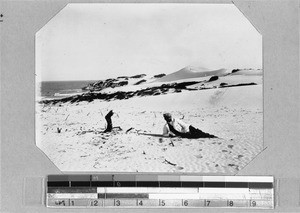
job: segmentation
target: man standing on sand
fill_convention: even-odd
[[[183,138],[217,138],[217,137],[204,132],[190,125],[185,124],[184,122],[178,119],[174,118],[171,117],[173,116],[169,113],[164,113],[163,115],[166,122],[163,129],[163,135],[166,136],[174,137],[175,136],[179,136]]]

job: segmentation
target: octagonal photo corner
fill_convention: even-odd
[[[214,174],[219,175],[235,175],[263,151],[263,95],[262,36],[234,4],[144,4],[70,3],[49,20],[35,35],[36,109],[35,115],[36,129],[36,146],[63,172],[146,172]]]

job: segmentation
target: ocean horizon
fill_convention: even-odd
[[[91,83],[98,81],[96,80],[85,80],[83,81],[43,81],[39,83],[38,87],[40,88],[38,94],[36,94],[42,98],[60,98],[78,94],[84,91],[81,89]]]

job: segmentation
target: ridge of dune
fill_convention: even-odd
[[[219,76],[226,74],[226,69],[222,68],[221,69],[213,70],[202,67],[187,66],[180,70],[167,75],[161,78],[156,80],[155,82],[163,82],[174,81],[183,79],[196,78],[210,76],[216,75]]]

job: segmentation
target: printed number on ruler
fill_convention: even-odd
[[[60,206],[66,206],[67,205],[65,200],[57,200],[56,202],[55,200],[55,205]]]
[[[256,207],[256,201],[252,200],[250,202],[250,206],[252,207]]]
[[[90,205],[93,206],[100,206],[99,201],[97,200],[91,200]]]
[[[232,207],[234,206],[234,202],[232,200],[228,200],[227,202],[227,206]]]
[[[121,205],[121,201],[119,200],[115,200],[115,206],[120,206]]]

